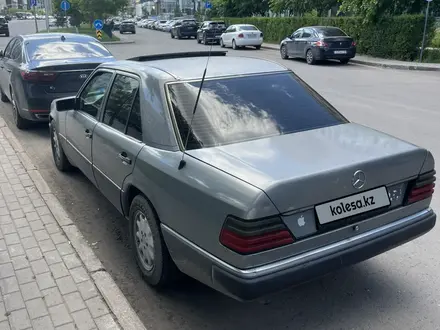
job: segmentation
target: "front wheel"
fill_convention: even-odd
[[[284,59],[288,59],[289,57],[287,52],[287,48],[286,45],[282,45],[280,49],[281,58]]]
[[[9,102],[9,99],[5,93],[1,90],[0,91],[0,95],[1,101],[5,103]]]
[[[239,49],[238,48],[234,39],[232,42],[232,48],[235,50]]]
[[[64,172],[70,171],[73,167],[67,158],[63,150],[59,140],[59,135],[54,124],[55,123],[50,123],[51,145],[54,162],[56,166],[59,171]]]
[[[222,48],[226,48],[225,47],[222,37],[220,40],[220,45]]]
[[[312,65],[314,65],[316,63],[316,59],[314,57],[313,52],[309,49],[306,54],[306,60],[307,64]]]
[[[129,216],[130,222],[131,234],[130,232],[131,242],[134,250],[136,261],[141,271],[142,275],[149,284],[155,287],[162,288],[167,286],[172,283],[178,272],[177,268],[171,258],[164,242],[160,230],[158,217],[145,197],[139,195],[134,198],[130,208]]]
[[[203,37],[203,43],[204,45],[208,45],[207,38],[205,34]]]

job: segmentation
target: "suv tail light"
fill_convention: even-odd
[[[354,40],[352,43],[353,48],[354,47],[356,46],[356,42]]]
[[[274,217],[255,220],[245,220],[229,216],[228,216],[222,229],[220,235],[220,243],[232,250],[240,254],[249,254],[263,251],[290,244],[294,242],[294,238],[288,230],[286,226],[283,222],[280,217]]]
[[[260,37],[263,38],[263,33],[260,33]]]
[[[52,72],[38,71],[20,71],[22,78],[27,81],[44,81],[48,82],[53,81],[57,78],[57,73]]]
[[[322,47],[328,47],[328,44],[322,41],[317,41],[316,43],[315,41],[315,46]]]
[[[412,185],[408,195],[407,202],[409,204],[426,199],[432,196],[434,192],[435,183],[436,179],[435,175],[436,173],[434,169],[433,171],[422,174],[414,181]]]
[[[238,38],[244,38],[244,34],[242,33],[241,32],[238,36]]]

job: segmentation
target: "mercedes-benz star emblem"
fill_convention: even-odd
[[[364,172],[360,170],[358,170],[354,173],[352,181],[353,188],[360,189],[365,186],[366,182],[366,176]]]

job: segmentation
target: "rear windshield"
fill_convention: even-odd
[[[159,21],[159,23],[166,23],[168,21],[164,20],[160,20],[162,21]]]
[[[258,30],[255,26],[251,26],[250,25],[246,26],[240,26],[240,30],[245,31],[258,31]]]
[[[287,134],[340,124],[346,122],[342,116],[315,93],[310,90],[291,73],[278,73],[274,74],[256,75],[221,79],[205,80],[197,109],[193,119],[187,149],[197,149],[247,141],[267,137]],[[190,122],[200,82],[184,82],[168,85],[168,89],[176,122],[182,141],[186,141]]]
[[[27,53],[30,60],[49,60],[62,59],[85,58],[98,58],[112,56],[110,52],[103,46],[97,42],[82,40],[77,42],[71,41],[72,42],[65,41],[63,42],[58,39],[54,40],[41,39],[39,40],[33,40],[28,42],[26,46]]]
[[[346,36],[348,35],[338,28],[321,28],[316,30],[321,37],[331,37],[342,36]]]
[[[224,22],[213,22],[209,23],[209,28],[224,28],[226,26]]]
[[[183,22],[182,20],[182,25],[195,25],[197,24],[195,20],[184,20]]]

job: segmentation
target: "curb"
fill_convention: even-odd
[[[440,66],[428,66],[430,65],[423,66],[415,64],[397,64],[387,63],[373,62],[364,60],[360,60],[355,58],[350,60],[351,63],[356,64],[364,65],[374,67],[402,70],[425,71],[440,71]],[[274,50],[279,50],[279,46],[265,45],[263,43],[262,48]]]
[[[4,120],[0,116],[0,129],[17,154],[23,166],[26,170],[45,202],[61,229],[69,240],[70,244],[78,255],[98,290],[106,302],[111,312],[123,330],[147,330],[129,303],[124,295],[100,261],[70,218],[56,197],[51,191],[50,188],[25,151],[18,140],[9,128]]]
[[[114,45],[129,44],[133,44],[136,42],[132,40],[128,40],[130,41],[123,41],[107,42],[101,42],[101,44],[110,45]]]

